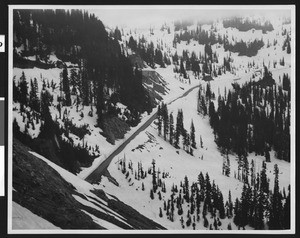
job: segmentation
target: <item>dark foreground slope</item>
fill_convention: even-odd
[[[101,206],[95,201],[94,205],[100,209],[90,207],[78,202],[74,197],[74,194],[85,200],[88,201],[87,197],[76,190],[73,185],[63,179],[59,173],[42,160],[29,153],[30,149],[14,138],[13,149],[13,201],[28,209],[37,215],[47,220],[53,224],[63,229],[106,229],[93,221],[91,217],[84,212],[87,212],[98,218],[109,222],[123,229],[165,229],[162,226],[143,216],[135,210],[120,201],[116,198],[110,200],[103,190],[92,190],[94,194],[106,202],[105,207]],[[123,219],[116,219],[111,210],[123,217]]]

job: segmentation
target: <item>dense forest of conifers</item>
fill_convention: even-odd
[[[262,48],[264,46],[264,42],[261,40],[256,40],[248,44],[242,40],[234,43],[229,43],[228,36],[221,36],[220,34],[216,34],[216,29],[211,29],[208,31],[201,29],[201,25],[194,30],[187,30],[183,32],[177,33],[175,34],[173,42],[174,46],[182,41],[186,41],[189,42],[192,40],[196,41],[200,44],[207,44],[212,45],[217,43],[225,45],[224,46],[225,51],[229,51],[239,53],[240,57],[244,55],[249,57],[254,56],[258,53],[258,50]]]
[[[290,162],[290,80],[287,74],[283,74],[282,85],[277,86],[272,78],[272,74],[265,68],[264,76],[260,81],[256,82],[251,81],[241,86],[235,83],[234,89],[225,93],[225,97],[218,96],[218,108],[216,111],[214,103],[211,99],[214,99],[208,83],[206,91],[199,89],[198,108],[199,112],[209,115],[210,123],[212,127],[216,138],[216,142],[223,151],[227,153],[230,151],[237,153],[239,157],[247,156],[248,153],[254,152],[260,155],[265,155],[267,162],[270,158],[269,151],[273,148],[276,153],[277,158]]]
[[[130,108],[139,112],[151,110],[152,106],[148,95],[142,86],[141,75],[138,70],[134,70],[129,59],[122,54],[119,43],[116,38],[109,37],[101,21],[94,16],[80,10],[75,10],[67,11],[58,9],[56,10],[14,10],[14,47],[25,46],[21,56],[30,56],[35,55],[38,61],[42,61],[47,63],[49,55],[53,53],[63,61],[68,61],[79,64],[82,90],[82,98],[85,105],[91,104],[91,99],[95,102],[101,112],[103,99],[102,91],[104,86],[111,88],[116,92],[114,96]],[[17,63],[20,56],[14,53],[14,63]],[[92,82],[96,89],[94,92],[88,87]],[[98,113],[99,117],[103,116]],[[89,95],[92,91],[93,95]]]
[[[224,124],[218,123],[226,129],[228,134],[224,135],[228,140],[232,139],[232,143],[238,144],[241,147],[229,149],[220,144],[225,138],[219,138],[217,142],[224,149],[225,162],[222,169],[222,175],[229,177],[233,177],[243,183],[242,195],[233,202],[231,198],[231,193],[229,189],[228,201],[224,201],[222,192],[214,181],[210,182],[210,178],[207,172],[205,176],[200,172],[197,182],[193,182],[190,186],[187,176],[181,181],[179,189],[173,184],[170,197],[163,202],[163,208],[160,206],[159,213],[160,218],[165,216],[174,223],[175,217],[180,218],[182,228],[192,226],[194,230],[199,222],[203,222],[204,228],[219,230],[224,218],[232,218],[235,225],[240,229],[245,229],[245,225],[249,225],[255,229],[288,229],[290,228],[290,186],[286,194],[285,187],[281,192],[279,188],[279,169],[276,163],[274,166],[274,189],[271,188],[267,174],[266,163],[270,161],[270,155],[266,157],[266,162],[262,161],[262,168],[260,172],[256,171],[254,160],[249,164],[247,157],[247,141],[239,143],[232,135],[227,125],[234,129],[232,133],[241,132],[242,124],[248,125],[247,119],[243,111],[242,107],[237,108],[234,104],[234,99],[226,99],[231,102],[227,104],[228,108],[233,107],[234,115],[237,118],[231,123]],[[185,129],[183,123],[183,115],[182,110],[178,110],[176,123],[176,127],[174,124],[173,114],[168,114],[167,104],[161,104],[158,108],[158,112],[157,125],[158,135],[162,137],[177,149],[181,148],[193,156],[193,151],[197,149],[195,138],[195,130],[193,121],[191,121],[190,133]],[[150,189],[150,198],[162,200],[162,193],[166,193],[164,178],[165,171],[160,179],[160,168],[155,168],[155,159],[149,172],[152,176],[152,185]],[[231,170],[228,155],[229,150],[235,151],[239,150],[238,171]],[[141,164],[135,174],[142,174],[142,176],[136,176],[136,180],[145,179]],[[210,111],[214,116],[210,117],[211,124],[213,119],[218,117],[212,106],[213,102],[211,101]],[[269,132],[262,127],[254,128],[263,134]],[[126,173],[125,158],[122,162],[122,173]],[[280,128],[274,129],[274,134],[285,133]],[[284,148],[285,144],[282,148],[277,148],[277,155],[288,148]],[[240,134],[238,139],[250,139],[244,134]],[[244,96],[248,95],[246,91],[248,84],[242,88]],[[207,216],[214,218],[214,222],[209,224]],[[253,97],[259,100],[258,92],[255,92]],[[257,118],[254,124],[259,123],[264,119]],[[184,203],[189,204],[186,211],[183,207]],[[199,148],[203,148],[201,135]],[[206,96],[210,97],[209,85]],[[232,230],[231,224],[229,223],[227,229]],[[227,96],[231,97],[232,93],[229,92]],[[277,100],[285,100],[279,97]],[[241,100],[246,100],[243,96]],[[263,146],[265,142],[260,142]],[[219,131],[223,128],[218,127]],[[179,141],[182,137],[182,143]],[[253,145],[253,151],[256,145]],[[205,110],[202,106],[201,110]],[[144,185],[142,190],[145,190]]]
[[[13,15],[14,21],[14,67],[25,68],[29,65],[46,69],[56,67],[63,68],[59,80],[62,84],[57,87],[54,83],[41,79],[30,79],[30,85],[28,76],[23,72],[20,79],[14,79],[13,88],[13,100],[20,103],[20,107],[24,122],[26,117],[28,121],[25,128],[25,134],[21,133],[16,122],[14,124],[14,133],[20,140],[37,149],[46,141],[59,141],[60,149],[49,145],[53,150],[52,156],[55,160],[59,160],[70,172],[78,172],[80,166],[88,166],[91,162],[90,149],[86,145],[76,146],[69,142],[62,140],[62,133],[67,137],[71,127],[80,134],[82,129],[68,126],[60,128],[50,115],[49,106],[55,106],[61,115],[63,106],[67,107],[74,105],[78,108],[79,104],[85,106],[95,106],[98,126],[105,131],[104,124],[110,117],[118,118],[117,110],[111,106],[119,102],[126,105],[130,114],[126,122],[131,126],[137,125],[140,119],[140,114],[145,111],[150,112],[154,106],[148,93],[142,85],[142,72],[137,66],[133,66],[129,58],[124,55],[120,48],[118,31],[115,31],[115,37],[110,37],[101,21],[94,16],[80,10],[15,10]],[[43,121],[40,136],[33,142],[28,134],[28,128],[33,127],[35,121]],[[60,92],[57,105],[53,105],[53,97],[51,93],[55,88],[59,88]],[[48,60],[51,54],[55,55],[61,62],[60,66]],[[69,71],[65,65],[67,61],[71,62],[76,65]],[[29,106],[34,112],[34,116],[28,116],[26,112]],[[43,88],[38,88],[37,80],[43,80]],[[45,156],[52,157],[45,150],[39,152]],[[35,60],[27,60],[25,56],[35,56]],[[36,96],[40,93],[40,97]]]
[[[183,228],[192,226],[194,230],[198,223],[203,219],[203,226],[212,230],[218,230],[224,218],[232,218],[235,225],[240,229],[245,229],[246,224],[256,229],[290,229],[290,186],[286,195],[286,187],[280,192],[279,185],[279,169],[276,163],[274,167],[274,173],[275,177],[273,190],[270,186],[266,168],[266,162],[270,162],[270,148],[274,149],[278,159],[290,161],[290,78],[284,73],[282,82],[283,86],[278,86],[274,84],[267,86],[261,82],[273,77],[266,67],[263,79],[258,82],[250,82],[240,86],[236,84],[233,91],[228,91],[225,97],[218,96],[219,109],[215,110],[214,103],[215,95],[211,92],[209,82],[206,89],[199,88],[198,109],[200,113],[209,115],[211,125],[215,134],[216,142],[224,155],[222,174],[228,177],[233,177],[244,183],[241,197],[232,202],[230,191],[227,201],[223,201],[223,195],[213,180],[211,184],[208,172],[204,177],[201,171],[197,182],[193,182],[191,186],[186,175],[179,189],[173,183],[171,197],[163,203],[163,208],[159,208],[159,217],[165,217],[173,222],[178,213]],[[175,126],[172,112],[168,114],[167,104],[158,105],[157,122],[158,135],[162,137],[177,149],[181,148],[193,156],[194,151],[198,147],[195,140],[195,130],[193,120],[191,121],[190,132],[185,129],[183,123],[183,110],[178,110]],[[164,182],[157,182],[159,174],[156,170],[153,160],[152,177],[152,186],[149,197],[153,200],[157,196],[161,201],[161,193],[165,193]],[[256,171],[254,161],[248,162],[247,155],[252,152],[265,156],[261,171]],[[231,151],[238,155],[238,166],[237,171],[231,170],[228,155]],[[215,219],[210,225],[206,216],[209,215]],[[185,203],[189,204],[188,211],[184,211],[182,205]],[[201,135],[199,148],[203,148]],[[232,229],[230,223],[226,229]],[[187,213],[187,219],[182,215]]]
[[[238,29],[240,31],[248,31],[252,29],[259,30],[263,30],[261,31],[265,34],[268,31],[273,31],[274,29],[272,24],[268,21],[264,22],[264,24],[261,23],[254,20],[246,19],[245,21],[243,18],[239,17],[234,17],[234,18],[223,20],[223,24],[224,28],[228,28],[230,27]]]

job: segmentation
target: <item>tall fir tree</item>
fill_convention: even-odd
[[[24,71],[22,71],[22,74],[20,78],[20,84],[19,82],[20,92],[20,103],[23,105],[27,106],[28,104],[28,98],[27,100],[28,92],[28,88],[26,78]]]
[[[191,146],[195,149],[196,149],[196,145],[195,134],[195,129],[194,124],[192,119],[191,123],[190,134]]]
[[[162,112],[160,104],[158,106],[157,116],[158,122],[158,133],[159,137],[161,135],[162,125]]]
[[[63,90],[65,94],[65,104],[66,106],[70,106],[71,104],[70,87],[69,81],[67,68],[65,67],[63,70],[62,74]]]
[[[281,194],[279,190],[279,169],[277,164],[275,164],[274,167],[274,173],[275,177],[274,182],[274,188],[273,193],[271,199],[270,209],[269,222],[269,228],[278,230],[283,228],[283,219],[282,214],[283,216],[282,198]]]
[[[29,106],[34,110],[38,112],[40,111],[40,104],[39,99],[37,95],[38,87],[37,80],[35,77],[33,82],[31,78],[30,84],[31,88],[31,90],[29,96]]]
[[[173,113],[170,113],[169,118],[169,142],[172,146],[173,145],[174,135],[174,122]]]

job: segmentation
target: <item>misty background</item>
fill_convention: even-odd
[[[282,8],[273,8],[261,6],[247,6],[247,9],[244,9],[239,6],[224,6],[218,8],[214,7],[207,8],[207,6],[157,6],[152,5],[148,6],[102,6],[98,8],[88,10],[88,12],[94,14],[108,27],[138,27],[136,28],[147,27],[150,25],[160,25],[163,23],[178,20],[191,20],[196,22],[201,21],[207,21],[238,16],[252,16],[257,15],[272,20],[272,18],[285,17],[290,16],[290,10]]]

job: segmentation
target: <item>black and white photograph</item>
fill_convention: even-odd
[[[9,5],[9,36],[7,40],[9,60],[8,95],[8,200],[7,229],[10,234],[66,234],[132,234],[136,233],[195,234],[295,234],[295,103],[295,6],[289,5],[226,5],[96,5],[73,6],[53,5]]]

